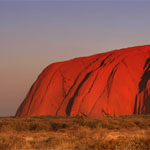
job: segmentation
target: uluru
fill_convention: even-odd
[[[51,64],[47,67],[42,72],[32,86],[24,100],[18,109],[15,117],[21,117],[44,116],[50,115],[51,116],[71,116],[84,115],[92,117],[104,117],[108,115],[113,116],[117,116],[137,114],[146,114],[150,113],[150,44],[145,46],[139,46],[110,51],[105,53],[96,54],[91,56],[86,57],[82,57],[62,62],[58,62]]]

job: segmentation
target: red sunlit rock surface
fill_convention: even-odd
[[[150,113],[150,46],[139,46],[125,49],[117,50],[106,53],[99,54],[87,57],[83,57],[63,62],[60,62],[49,65],[41,74],[31,88],[28,94],[16,113],[16,117],[24,117],[45,115],[60,116],[68,116],[85,115],[93,117],[100,117],[108,115],[115,116],[134,114],[141,114]]]

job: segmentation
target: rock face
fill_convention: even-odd
[[[95,55],[87,57],[83,57],[74,59],[68,61],[55,63],[48,66],[40,75],[31,88],[25,99],[17,111],[16,116],[19,117],[24,117],[45,115],[58,116],[68,116],[85,115],[93,117],[101,117],[109,115],[114,116],[126,115],[135,114],[143,114],[150,113],[150,46],[139,46],[137,47],[128,48]]]

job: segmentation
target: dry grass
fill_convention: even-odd
[[[14,150],[21,149],[31,149],[61,150],[109,150],[107,149],[114,150],[146,150],[150,149],[150,115],[145,115],[141,116],[127,116],[112,118],[108,117],[104,118],[96,119],[80,117],[67,118],[57,117],[48,117],[22,118],[0,118],[0,150],[10,150],[10,149]]]

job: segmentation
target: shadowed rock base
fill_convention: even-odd
[[[95,55],[87,57],[83,57],[74,59],[68,61],[55,63],[48,66],[40,75],[31,88],[29,92],[17,111],[16,116],[18,117],[41,116],[41,115],[62,116],[71,116],[82,115],[94,117],[101,117],[109,115],[114,116],[137,114],[143,114],[150,113],[150,46],[138,46],[136,47],[128,48]]]

